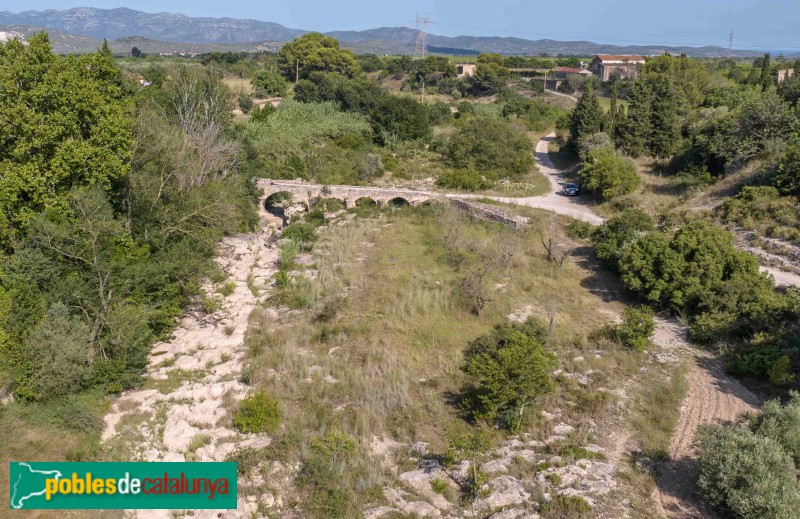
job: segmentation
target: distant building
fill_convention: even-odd
[[[781,83],[787,79],[793,77],[794,75],[795,70],[792,68],[788,69],[779,69],[777,72],[777,83]]]
[[[555,79],[566,79],[569,75],[573,75],[592,76],[593,74],[592,72],[586,69],[582,68],[560,67],[557,67],[553,70]]]
[[[135,79],[140,87],[146,87],[151,86],[151,82],[146,80],[143,76],[139,76]]]
[[[638,77],[640,67],[644,65],[645,61],[642,56],[634,55],[597,55],[593,59],[589,67],[589,69],[603,81],[609,81],[613,73],[617,72],[621,78],[633,79]]]
[[[476,64],[457,64],[456,66],[458,77],[462,77],[473,76],[475,72]]]

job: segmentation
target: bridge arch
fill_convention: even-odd
[[[378,205],[378,202],[373,198],[368,196],[364,196],[354,200],[353,205],[355,207],[374,207]]]
[[[391,207],[401,207],[410,206],[411,202],[407,199],[401,196],[396,196],[387,201],[387,205]]]

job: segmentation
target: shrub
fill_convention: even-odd
[[[640,180],[635,165],[631,159],[617,155],[612,149],[604,148],[599,148],[588,153],[581,175],[586,188],[599,195],[604,199],[609,200],[630,193],[639,186]]]
[[[791,363],[789,357],[785,355],[783,355],[770,367],[767,374],[770,382],[777,386],[787,386],[793,383],[796,378],[795,374],[791,369]]]
[[[442,479],[438,477],[431,480],[431,488],[435,493],[443,495],[447,493],[448,487],[447,483]]]
[[[598,258],[614,269],[618,268],[619,259],[628,246],[644,235],[656,229],[655,223],[651,217],[643,211],[638,209],[629,209],[611,218],[595,230],[592,236],[592,240],[595,245]]]
[[[733,516],[743,519],[794,519],[800,507],[800,488],[797,483],[795,466],[790,455],[773,439],[755,434],[741,427],[712,427],[703,427],[698,433],[700,470],[698,484],[711,504],[730,511]]]
[[[760,415],[755,418],[752,424],[752,429],[757,435],[770,438],[780,443],[783,447],[792,457],[796,465],[800,467],[800,392],[791,391],[789,401],[783,406],[779,400],[771,400],[765,404]]]
[[[488,189],[492,186],[492,182],[486,180],[480,172],[474,169],[456,169],[443,172],[437,180],[437,185],[444,188],[455,189],[461,189],[471,191],[475,191]]]
[[[76,392],[90,378],[91,368],[87,362],[90,358],[88,347],[90,332],[89,326],[79,318],[71,315],[66,305],[57,301],[52,305],[43,319],[33,330],[28,338],[26,351],[30,358],[26,364],[33,368],[27,373],[19,373],[15,393],[23,398],[46,399]]]
[[[587,222],[579,220],[573,220],[566,226],[566,230],[567,234],[571,237],[585,239],[590,238],[595,230],[595,227],[591,224]]]
[[[543,326],[534,320],[530,320],[523,324],[501,324],[496,326],[492,332],[476,339],[468,346],[463,367],[464,372],[475,379],[477,385],[469,390],[464,403],[476,418],[489,421],[507,429],[518,430],[524,425],[527,414],[537,397],[550,391],[553,385],[548,374],[557,366],[557,359],[553,353],[545,349],[543,343],[546,333]]]
[[[347,518],[356,516],[359,496],[355,493],[354,482],[350,480],[357,476],[353,474],[356,451],[356,442],[344,433],[333,431],[313,440],[308,454],[298,475],[298,481],[309,494],[304,503],[304,507],[308,517],[317,518]]]
[[[639,351],[643,351],[649,343],[649,339],[655,330],[654,313],[651,308],[644,306],[635,307],[629,306],[624,309],[623,314],[623,322],[616,327],[615,334],[620,342],[627,347]]]
[[[264,391],[259,391],[249,396],[243,400],[237,413],[234,419],[234,423],[241,432],[246,433],[275,432],[278,428],[280,424],[282,416],[279,403],[270,397]]]
[[[271,97],[273,96],[282,97],[286,96],[288,89],[288,84],[282,75],[277,72],[268,70],[259,70],[252,76],[251,83],[259,97]]]
[[[527,172],[532,165],[531,143],[525,134],[517,130],[508,121],[485,117],[474,117],[465,121],[451,138],[446,147],[445,154],[449,163],[456,168],[471,168],[485,172],[494,172],[498,179],[502,176],[517,177]]]
[[[743,375],[755,378],[765,378],[771,368],[781,357],[780,351],[774,347],[754,347],[744,351],[726,364],[726,370],[733,375]]]
[[[543,516],[547,519],[585,519],[591,517],[592,508],[581,496],[568,496],[559,494],[553,497],[548,501],[543,501],[541,505],[541,511]]]
[[[614,150],[614,145],[610,136],[606,133],[602,132],[590,134],[579,139],[577,145],[579,156],[585,161],[593,151],[601,149]]]
[[[238,97],[238,105],[242,112],[246,114],[250,112],[253,107],[254,103],[252,98],[245,94],[243,94]]]
[[[714,177],[708,170],[706,166],[702,165],[692,164],[686,169],[680,171],[677,175],[678,184],[688,192],[693,192],[714,183]]]
[[[309,223],[299,222],[293,222],[286,226],[283,232],[283,237],[297,242],[303,245],[309,244],[315,242],[317,238],[315,231],[315,226]]]

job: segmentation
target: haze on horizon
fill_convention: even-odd
[[[288,27],[323,32],[337,30],[361,30],[386,26],[414,26],[415,13],[432,19],[428,31],[441,35],[502,36],[532,39],[579,40],[622,45],[652,44],[701,46],[706,45],[727,46],[729,33],[734,32],[734,48],[800,52],[800,42],[797,37],[796,22],[800,17],[800,2],[788,0],[672,0],[668,2],[621,0],[598,2],[594,0],[573,0],[568,11],[558,2],[527,2],[523,0],[499,0],[490,4],[473,3],[469,6],[457,0],[414,0],[402,3],[380,3],[367,0],[350,0],[345,4],[319,0],[297,0],[276,2],[268,7],[254,0],[230,0],[223,2],[208,0],[139,0],[134,4],[113,0],[30,0],[23,6],[6,6],[0,8],[16,11],[86,7],[109,8],[124,7],[149,12],[170,12],[194,16],[248,18],[279,23]]]

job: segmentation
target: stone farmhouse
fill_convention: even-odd
[[[637,77],[641,67],[646,62],[642,56],[634,55],[598,55],[593,58],[589,68],[601,81],[606,81],[610,80],[612,75],[616,72],[623,78],[633,79]]]

